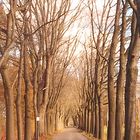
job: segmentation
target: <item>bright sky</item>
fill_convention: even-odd
[[[67,34],[67,35],[71,34],[70,35],[74,36],[78,33],[76,32],[79,32],[79,37],[80,43],[81,41],[84,45],[86,39],[87,39],[90,34],[90,21],[88,15],[88,8],[86,8],[85,5],[87,5],[87,0],[83,0],[83,2],[82,6],[85,7],[83,11],[81,15],[79,16],[77,21]],[[102,8],[104,3],[103,1],[105,0],[98,0],[96,1],[97,5],[97,7],[98,9],[96,10],[101,10]],[[80,2],[82,1],[80,0],[71,0],[72,2],[72,9],[74,9],[79,3]],[[74,54],[78,55],[83,49],[83,48],[82,44],[80,44],[77,46],[76,53]]]

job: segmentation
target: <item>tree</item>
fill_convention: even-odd
[[[120,65],[119,72],[117,79],[116,96],[116,115],[115,130],[116,128],[115,133],[115,140],[122,140],[123,138],[123,134],[124,120],[123,122],[124,114],[123,116],[124,108],[124,96],[125,80],[126,64],[125,47],[126,37],[125,37],[127,25],[126,16],[127,8],[128,4],[126,1],[123,6],[122,15],[122,25],[121,29],[120,46],[120,56],[119,61]]]
[[[115,106],[116,96],[115,94],[114,75],[115,77],[114,70],[115,54],[116,48],[118,44],[119,28],[120,11],[120,0],[117,0],[117,2],[115,18],[114,28],[112,40],[110,48],[108,64],[108,97],[109,113],[108,130],[108,140],[115,140],[115,116],[116,104]]]
[[[10,10],[7,16],[7,20],[5,21],[6,27],[6,31],[2,26],[2,30],[1,30],[5,35],[4,34],[5,38],[3,42],[2,40],[2,45],[0,47],[1,56],[0,65],[0,72],[2,77],[4,89],[4,93],[6,108],[6,139],[8,140],[15,139],[14,119],[14,100],[13,87],[14,87],[9,78],[8,73],[8,68],[9,56],[8,51],[9,53],[9,48],[12,48],[14,45],[15,29],[14,30],[15,24],[15,16],[16,2],[14,1],[10,1]]]
[[[137,65],[139,58],[139,54],[140,48],[139,50],[140,38],[140,32],[139,26],[140,28],[139,16],[140,2],[137,0],[136,3],[134,3],[130,0],[128,1],[130,5],[133,10],[132,22],[131,27],[131,42],[129,48],[128,56],[127,60],[126,73],[126,78],[125,95],[125,140],[136,140],[136,85],[138,72]]]

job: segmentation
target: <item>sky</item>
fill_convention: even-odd
[[[87,6],[86,8],[87,4],[87,1],[89,0],[83,0],[82,8],[83,7],[84,7],[83,11],[78,18],[77,22],[74,25],[69,31],[67,34],[69,35],[70,33],[73,37],[74,36],[78,33],[76,32],[79,32],[79,40],[82,44],[79,43],[79,45],[77,47],[75,54],[77,55],[81,54],[80,53],[83,49],[83,45],[87,39],[90,35],[90,31],[91,31],[90,25],[89,12]],[[96,0],[98,10],[102,10],[103,2],[105,0]],[[79,3],[80,2],[82,1],[80,0],[71,0],[72,4],[72,8],[74,9]]]

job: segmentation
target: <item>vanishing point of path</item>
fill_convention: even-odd
[[[75,128],[66,128],[66,130],[65,128],[63,132],[58,134],[54,136],[52,140],[89,140],[87,138],[83,136],[80,132],[81,131]]]

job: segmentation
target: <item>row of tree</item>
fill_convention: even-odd
[[[86,5],[89,12],[90,18],[90,23],[91,31],[88,41],[87,39],[83,45],[84,51],[81,57],[85,60],[81,61],[82,65],[78,71],[81,83],[81,106],[78,113],[79,119],[79,125],[81,129],[85,130],[89,133],[93,134],[93,136],[99,139],[104,140],[106,136],[108,140],[136,140],[136,131],[139,131],[136,127],[136,117],[136,101],[137,91],[136,93],[138,70],[138,64],[140,49],[140,30],[139,19],[140,1],[138,0],[133,1],[129,0],[119,0],[115,1],[109,0],[104,1],[101,9],[97,1],[91,1],[89,0]],[[106,133],[106,128],[107,130],[107,136]]]
[[[61,1],[53,0],[11,0],[2,2],[0,5],[0,13],[1,11],[0,20],[0,67],[1,81],[3,84],[3,89],[5,102],[6,112],[6,140],[13,140],[17,139],[20,140],[24,139],[26,140],[37,139],[40,137],[44,137],[48,134],[52,133],[60,128],[57,122],[62,122],[64,117],[64,111],[61,109],[62,105],[60,101],[58,101],[62,90],[65,84],[69,71],[68,66],[70,62],[74,59],[73,55],[76,48],[77,40],[77,33],[74,37],[67,33],[69,29],[71,29],[74,22],[80,13],[81,9],[80,3],[73,7],[70,5],[72,4],[70,0],[59,0]]]
[[[6,112],[6,139],[11,140],[15,139],[22,140],[22,139],[29,140],[45,136],[68,124],[69,118],[73,118],[73,123],[97,138],[103,140],[107,137],[107,140],[136,140],[137,123],[136,100],[136,90],[138,70],[137,66],[139,58],[140,32],[140,23],[139,19],[140,4],[139,0],[131,1],[133,0],[104,0],[100,6],[97,0],[80,1],[75,7],[71,0],[9,0],[0,5],[0,65],[1,83],[3,83],[3,89],[0,91],[4,93]],[[78,34],[79,28],[77,28],[77,34],[72,33],[72,26],[76,27],[83,24],[83,32]],[[81,49],[81,53],[76,56],[77,52],[76,47]]]

